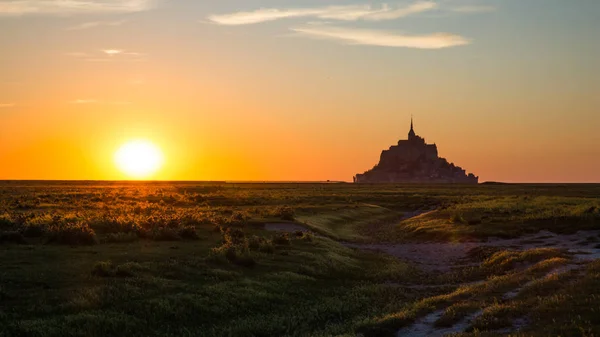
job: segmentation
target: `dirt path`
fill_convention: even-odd
[[[478,318],[482,315],[484,311],[480,310],[474,313],[468,315],[461,320],[450,327],[441,328],[434,325],[443,315],[446,309],[442,309],[433,312],[415,321],[411,326],[401,329],[397,333],[397,337],[440,337],[465,332],[474,322]],[[516,288],[505,293],[501,298],[505,301],[509,301],[516,297],[522,290],[538,280],[565,273],[582,267],[576,264],[570,264],[568,265],[559,267],[552,270],[542,277],[535,280],[531,281],[524,285]],[[495,332],[502,333],[515,333],[528,324],[525,319],[518,319],[513,322],[512,328],[507,328]]]
[[[478,264],[460,264],[467,256],[469,251],[478,247],[496,247],[515,250],[525,250],[537,248],[555,248],[565,250],[573,255],[573,260],[571,264],[554,269],[540,279],[568,272],[582,267],[585,262],[600,259],[600,231],[580,231],[574,234],[567,235],[555,234],[548,231],[540,231],[539,233],[526,235],[512,239],[490,238],[485,242],[430,243],[376,244],[363,244],[340,242],[347,247],[364,250],[380,251],[414,264],[424,270],[429,271],[445,272],[455,268]],[[477,318],[483,314],[483,310],[471,314],[452,326],[445,328],[436,327],[435,323],[443,316],[445,308],[431,313],[417,320],[411,326],[398,330],[397,337],[439,337],[464,332],[468,329]],[[310,230],[298,224],[268,224],[264,227],[268,230],[290,232]],[[535,280],[507,292],[501,297],[505,301],[509,301],[517,297],[522,290],[532,284]],[[517,331],[527,324],[523,318],[513,321],[513,327],[496,332],[503,333],[509,333]],[[403,220],[419,216],[430,211],[421,211],[407,214]],[[428,286],[414,285],[418,289],[428,287],[463,286],[469,283],[450,285]]]
[[[485,242],[428,243],[382,244],[364,244],[342,243],[349,247],[359,249],[381,251],[410,262],[427,271],[447,271],[453,268],[469,266],[471,264],[458,264],[467,257],[469,251],[478,247],[498,247],[517,250],[524,250],[536,248],[555,248],[565,250],[572,254],[577,261],[590,261],[600,258],[600,246],[596,240],[600,237],[600,231],[582,231],[569,235],[560,235],[545,231],[512,239],[503,239],[493,238]]]
[[[357,249],[383,252],[411,263],[426,271],[446,272],[453,268],[470,266],[475,264],[460,264],[467,256],[469,251],[478,247],[498,247],[507,249],[522,250],[537,248],[555,248],[565,250],[572,254],[577,261],[591,261],[600,258],[600,231],[582,231],[569,235],[561,235],[552,233],[548,231],[540,231],[539,233],[527,235],[513,239],[490,238],[485,242],[458,242],[444,243],[436,242],[389,244],[365,244],[341,242],[345,246]],[[272,231],[290,232],[311,231],[299,224],[287,223],[271,223],[265,225],[265,229]],[[421,211],[408,214],[405,219],[422,215],[430,211]]]
[[[439,310],[429,314],[418,320],[409,327],[399,330],[397,334],[398,337],[437,337],[464,332],[470,325],[473,320],[480,315],[484,311],[479,311],[470,315],[469,315],[459,322],[452,326],[447,328],[441,328],[435,327],[435,322],[439,320],[443,315],[445,310]]]

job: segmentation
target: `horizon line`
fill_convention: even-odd
[[[118,180],[96,179],[0,179],[0,183],[29,182],[60,182],[71,183],[84,182],[88,183],[92,182],[101,183],[209,183],[213,184],[217,183],[224,184],[312,184],[337,184],[370,185],[393,185],[424,186],[428,185],[441,186],[461,186],[465,184],[457,183],[353,183],[352,181],[336,180]],[[514,185],[600,185],[600,182],[514,182],[492,181],[485,181],[475,185],[489,185],[493,184]]]

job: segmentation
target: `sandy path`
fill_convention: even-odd
[[[425,270],[432,271],[447,271],[453,268],[468,266],[472,264],[460,264],[466,257],[470,250],[479,247],[498,247],[517,250],[524,250],[538,248],[552,248],[563,249],[574,255],[576,261],[591,261],[600,258],[600,244],[593,238],[600,239],[600,231],[582,231],[569,235],[560,235],[545,231],[512,239],[504,239],[492,238],[485,242],[428,243],[384,244],[366,244],[342,243],[349,247],[359,249],[381,251],[410,262]]]
[[[340,242],[344,245],[351,248],[383,252],[411,263],[426,271],[432,271],[445,272],[457,267],[464,267],[478,264],[460,264],[467,256],[469,251],[478,247],[497,247],[516,250],[524,250],[536,248],[554,248],[566,250],[574,255],[575,260],[583,262],[595,260],[600,258],[600,231],[582,231],[569,235],[555,234],[548,231],[540,231],[539,233],[527,235],[513,239],[490,238],[485,242],[461,242],[445,243],[435,242],[391,244],[365,244]],[[271,223],[265,225],[265,229],[273,231],[292,232],[310,230],[299,224],[287,223]],[[410,213],[412,217],[419,216],[429,211]]]
[[[478,317],[484,311],[479,311],[469,315],[459,322],[450,327],[444,328],[438,328],[434,326],[435,322],[443,316],[445,310],[438,310],[423,317],[417,320],[414,324],[409,327],[399,330],[397,334],[398,337],[440,337],[463,332],[470,326],[472,321]]]
[[[401,329],[397,333],[397,337],[440,337],[465,332],[478,317],[482,315],[484,311],[480,310],[467,316],[457,323],[450,327],[443,328],[439,328],[434,325],[443,315],[446,309],[442,309],[431,313],[415,321],[411,326]],[[562,274],[581,267],[580,265],[572,264],[559,267],[552,270],[545,275],[537,280],[543,279],[555,275]],[[526,320],[521,318],[514,321],[512,328],[503,329],[494,332],[503,333],[512,333],[518,331],[526,325]],[[513,299],[519,294],[521,290],[536,281],[532,281],[522,286],[507,292],[501,298],[506,301]]]

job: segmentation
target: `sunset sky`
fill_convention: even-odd
[[[441,156],[488,181],[527,182],[600,182],[600,0],[439,0],[433,1],[271,0],[0,0],[0,179],[123,179],[128,177],[115,166],[114,155],[125,143],[138,140],[150,141],[163,151],[163,166],[151,179],[184,180],[352,180],[353,175],[374,167],[382,150],[408,136],[411,113],[415,118],[415,132],[437,146]]]

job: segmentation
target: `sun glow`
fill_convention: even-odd
[[[163,156],[159,148],[149,141],[143,140],[135,140],[127,143],[121,146],[115,154],[115,162],[118,168],[124,173],[130,177],[136,179],[142,179],[150,177],[160,169],[163,163]]]

